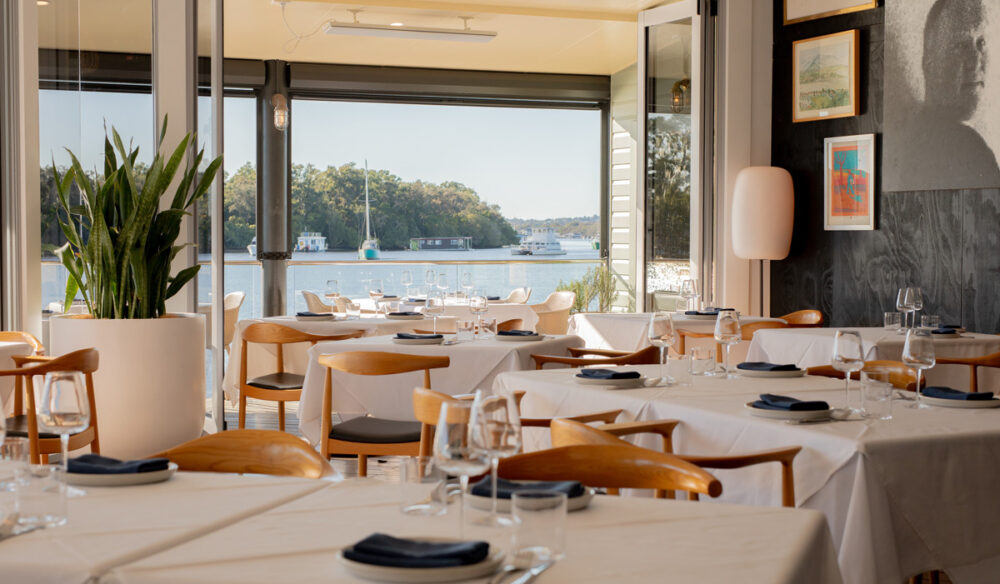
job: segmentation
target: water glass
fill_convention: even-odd
[[[647,339],[651,346],[659,347],[660,357],[659,379],[655,383],[671,385],[675,380],[666,372],[669,359],[668,349],[676,343],[677,339],[676,329],[670,313],[661,311],[652,314],[647,331]]]
[[[7,437],[0,447],[0,521],[15,511],[16,476],[18,471],[28,466],[29,454],[30,449],[28,439],[24,437]]]
[[[325,298],[332,303],[340,296],[339,288],[339,284],[337,280],[327,280],[325,288]]]
[[[901,327],[901,312],[884,312],[884,329],[888,331],[898,331]]]
[[[861,378],[863,408],[866,418],[877,420],[890,420],[892,416],[892,405],[893,387],[889,380],[889,371],[875,369],[870,371],[862,371]]]
[[[512,537],[510,560],[515,566],[533,566],[565,557],[565,531],[567,508],[567,494],[547,491],[524,490],[512,494],[511,505],[515,526]]]
[[[910,407],[926,408],[921,399],[921,381],[923,370],[935,367],[936,359],[932,335],[927,329],[915,329],[907,330],[906,340],[904,344],[902,360],[905,364],[917,370],[916,388],[917,398],[915,405]]]
[[[688,349],[687,353],[690,360],[689,365],[691,375],[700,376],[708,376],[714,373],[716,366],[716,359],[714,347],[700,346],[693,346]]]
[[[921,327],[935,329],[939,327],[941,322],[940,316],[936,315],[928,315],[926,314],[921,316]]]
[[[436,466],[444,472],[459,476],[461,488],[458,503],[459,538],[464,538],[464,494],[468,489],[469,477],[481,474],[490,469],[489,455],[486,451],[473,445],[470,439],[470,423],[473,403],[466,401],[456,401],[442,404],[434,435],[433,449]]]
[[[730,356],[731,346],[738,343],[742,340],[741,326],[736,311],[730,310],[722,310],[717,317],[715,326],[714,337],[717,342],[724,345],[723,373],[721,375],[728,379],[734,379],[739,377],[730,370]]]
[[[691,366],[692,360],[688,355],[681,355],[674,359],[674,365],[672,370],[673,374],[672,376],[677,385],[684,386],[691,386],[693,381],[692,364]]]
[[[446,478],[440,469],[435,466],[433,458],[428,456],[404,457],[400,469],[400,509],[403,514],[433,516],[444,514],[447,509],[447,499]]]
[[[852,373],[860,371],[864,366],[864,354],[862,340],[859,332],[854,330],[838,330],[835,335],[832,358],[832,368],[845,373],[845,402],[844,409],[848,414],[855,413],[861,413],[861,409],[851,406],[850,381]]]
[[[361,308],[359,304],[352,302],[347,302],[346,305],[346,309],[347,319],[352,320],[359,319],[361,314]]]
[[[63,479],[63,471],[61,465],[26,465],[16,471],[15,509],[18,516],[18,524],[26,526],[37,526],[52,527],[65,524],[67,520],[67,506],[66,485]]]
[[[456,322],[457,330],[457,335],[456,339],[460,341],[470,341],[474,339],[475,331],[475,321],[463,321],[465,320]]]

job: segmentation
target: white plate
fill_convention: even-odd
[[[627,389],[641,387],[645,384],[646,379],[643,375],[637,378],[625,379],[589,379],[573,376],[574,381],[580,384],[587,385],[592,385],[610,387],[621,389]]]
[[[761,409],[753,407],[753,402],[748,402],[744,405],[749,411],[751,415],[771,419],[801,421],[825,420],[830,418],[831,414],[831,410],[794,411]]]
[[[78,486],[125,486],[146,484],[160,482],[168,480],[178,468],[177,464],[170,462],[167,469],[157,471],[137,473],[105,474],[66,473],[66,480],[68,484]]]
[[[743,370],[737,368],[737,372],[741,375],[746,377],[761,378],[792,378],[804,376],[807,370],[799,369],[792,371],[759,371]]]
[[[322,314],[315,316],[304,316],[296,315],[295,318],[298,321],[306,322],[313,321],[327,321],[336,320],[337,317],[333,313],[329,314]]]
[[[419,339],[399,339],[394,337],[391,339],[393,343],[405,345],[435,345],[443,343],[444,339],[443,336],[441,338]]]
[[[1000,407],[1000,400],[995,397],[991,400],[964,400],[936,398],[924,395],[922,395],[921,400],[924,404],[940,407],[954,408],[977,409],[993,408]]]
[[[498,335],[495,335],[496,340],[504,342],[528,342],[539,341],[545,338],[546,335],[536,334],[529,336]]]
[[[494,573],[500,565],[504,557],[504,551],[491,545],[489,554],[485,560],[476,564],[438,568],[410,568],[383,566],[363,563],[353,561],[343,556],[342,552],[337,552],[337,558],[344,566],[347,572],[360,578],[384,582],[417,583],[426,583],[449,582],[468,580],[488,575]],[[436,539],[432,541],[447,541]]]
[[[961,338],[961,334],[957,332],[949,334],[937,334],[931,333],[931,337],[935,339],[950,339]]]
[[[574,511],[585,509],[594,497],[594,489],[585,486],[584,494],[580,496],[567,499],[567,511]],[[491,511],[492,498],[474,495],[471,492],[471,485],[467,499],[471,507],[485,511]],[[500,513],[510,513],[511,503],[510,499],[497,498],[497,511]]]
[[[681,314],[682,318],[686,319],[695,320],[716,320],[718,315],[717,314],[711,315],[693,315]]]
[[[394,315],[388,314],[385,319],[394,320],[422,320],[425,318],[423,314],[411,315]]]

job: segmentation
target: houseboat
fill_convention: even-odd
[[[471,251],[471,236],[463,236],[461,237],[422,237],[410,238],[410,249],[414,251]]]
[[[298,238],[294,251],[305,252],[317,252],[326,251],[328,247],[327,238],[318,232],[302,232]]]

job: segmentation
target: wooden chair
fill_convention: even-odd
[[[576,297],[575,292],[565,291],[554,291],[543,303],[529,306],[538,314],[538,322],[536,326],[536,332],[543,334],[567,334],[569,316]]]
[[[179,469],[183,471],[261,474],[310,478],[319,478],[333,476],[335,472],[328,462],[305,441],[288,433],[270,430],[253,430],[241,429],[206,435],[152,456],[167,458],[178,465]]]
[[[916,371],[900,361],[882,360],[865,361],[862,371],[868,372],[877,369],[887,370],[889,374],[889,381],[896,389],[916,391]],[[815,366],[807,369],[807,374],[841,379],[845,378],[845,373],[835,369],[831,366]],[[860,379],[859,372],[851,372],[851,379]],[[926,386],[926,376],[921,379],[921,387]]]
[[[788,323],[789,327],[796,328],[809,328],[822,327],[824,320],[823,314],[819,310],[811,309],[807,309],[794,312],[778,317]]]
[[[45,356],[45,347],[36,337],[29,333],[21,331],[0,331],[0,342],[20,342],[25,343],[31,346],[33,355],[38,356]],[[24,403],[23,391],[17,390],[14,393],[13,411],[17,414],[23,413]],[[19,383],[15,380],[15,384]]]
[[[312,292],[304,290],[303,289],[302,294],[306,302],[307,308],[310,312],[319,313],[329,313],[334,311],[334,306],[323,303],[319,296]]]
[[[12,370],[0,371],[0,377],[15,377],[15,395],[26,394],[26,407],[22,413],[22,403],[15,399],[14,416],[6,419],[7,436],[27,437],[29,441],[31,464],[48,463],[48,454],[61,452],[60,438],[58,434],[40,433],[38,428],[37,413],[32,381],[35,376],[42,376],[50,372],[79,372],[84,374],[90,412],[90,421],[88,427],[79,433],[70,435],[68,449],[72,451],[90,445],[91,451],[100,454],[100,447],[98,427],[98,416],[93,381],[93,373],[98,369],[99,355],[96,349],[91,348],[75,351],[58,357],[36,356],[17,356],[13,357],[16,368]]]
[[[284,345],[289,344],[307,342],[311,345],[323,341],[336,341],[361,337],[365,332],[360,330],[336,335],[316,335],[273,323],[254,323],[244,329],[242,336],[240,376],[240,394],[238,428],[245,428],[247,397],[277,402],[278,407],[279,429],[285,431],[285,402],[300,400],[304,376],[286,372],[284,365]],[[276,345],[277,372],[247,380],[247,356],[249,343],[271,344]]]
[[[503,331],[520,330],[524,327],[523,319],[511,319],[498,323],[497,328],[498,331]]]
[[[665,452],[670,452],[670,434],[679,422],[672,420],[662,420],[647,422],[635,422],[630,424],[596,428],[567,419],[556,419],[551,424],[551,433],[553,446],[568,446],[580,444],[602,444],[606,445],[621,444],[633,446],[621,440],[620,436],[651,432],[663,436]],[[795,507],[793,460],[801,450],[800,446],[784,448],[740,455],[714,456],[693,456],[681,454],[673,454],[678,458],[703,468],[718,469],[733,469],[768,463],[777,463],[781,466],[782,486],[782,506]],[[699,494],[689,492],[689,499],[697,500]],[[668,494],[658,492],[656,496],[665,496]]]
[[[523,287],[514,289],[507,297],[497,302],[500,303],[510,303],[525,304],[529,298],[531,293],[531,288]]]
[[[766,329],[789,328],[789,324],[773,321],[763,321],[759,322],[745,324],[741,326],[741,335],[743,341],[751,341],[754,335],[757,330]],[[677,329],[678,339],[676,346],[676,350],[678,354],[682,355],[686,354],[687,338],[710,338],[714,339],[714,333],[705,333],[681,329]],[[722,362],[722,347],[721,343],[716,343],[716,358],[717,362]]]
[[[657,347],[649,346],[634,352],[581,348],[569,348],[570,357],[547,355],[530,355],[535,362],[535,370],[542,369],[546,363],[557,363],[567,365],[571,367],[580,367],[592,365],[626,365],[659,364],[659,351]],[[594,355],[599,358],[587,358],[582,355]]]
[[[319,364],[327,368],[323,398],[321,453],[326,459],[333,453],[358,455],[359,476],[367,477],[367,457],[373,455],[392,455],[419,456],[422,431],[421,422],[390,420],[367,416],[359,417],[334,425],[332,421],[332,370],[358,375],[387,375],[424,370],[424,388],[431,389],[430,369],[449,367],[450,359],[446,356],[429,356],[382,352],[346,352],[332,355],[324,355],[319,358]]]
[[[237,291],[225,295],[223,302],[223,315],[224,319],[223,336],[223,347],[228,354],[232,348],[230,346],[235,335],[236,325],[239,319],[239,311],[245,299],[245,292]]]
[[[1000,368],[1000,352],[979,357],[969,358],[936,358],[936,364],[945,364],[966,365],[970,367],[970,377],[969,392],[978,392],[978,367],[989,367]]]
[[[649,488],[663,491],[680,490],[717,497],[722,493],[722,485],[714,476],[694,465],[669,454],[657,452],[622,443],[613,445],[581,445],[565,446],[518,455],[500,460],[498,475],[506,479],[539,480],[575,480],[592,487],[615,488]]]

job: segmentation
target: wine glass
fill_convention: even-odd
[[[909,366],[917,370],[916,392],[917,396],[916,403],[909,407],[928,408],[921,400],[921,383],[922,371],[934,367],[936,359],[931,331],[914,328],[907,331],[902,357],[902,361]]]
[[[476,321],[477,337],[483,334],[482,331],[482,316],[487,312],[489,308],[486,296],[477,292],[473,292],[469,300],[469,311],[476,316]]]
[[[443,292],[443,293],[447,293],[449,287],[447,273],[440,273],[437,277],[437,288]]]
[[[677,335],[671,313],[661,311],[655,313],[651,316],[647,334],[648,340],[650,344],[659,348],[660,352],[660,374],[656,384],[671,384],[675,380],[665,371],[669,358],[667,349],[676,343]]]
[[[901,329],[897,332],[903,335],[908,327],[908,308],[906,304],[906,290],[909,288],[899,288],[897,293],[896,306],[896,310],[903,313],[903,321]]]
[[[434,436],[433,450],[435,462],[444,472],[460,477],[461,490],[459,494],[459,539],[464,538],[464,495],[468,487],[469,476],[481,474],[490,469],[490,465],[487,452],[481,448],[474,446],[470,438],[470,423],[473,403],[468,401],[455,401],[442,404]]]
[[[729,361],[731,346],[738,343],[742,340],[742,336],[741,327],[737,313],[733,310],[721,310],[716,320],[714,336],[715,340],[725,346],[724,359],[724,371],[722,375],[729,380],[738,377],[730,371]]]
[[[463,272],[460,282],[463,289],[465,293],[466,298],[471,297],[471,293],[474,286],[472,275],[470,272]]]
[[[921,311],[923,307],[922,289],[918,287],[907,287],[905,294],[905,304],[913,314],[912,321],[912,328],[916,328],[917,324],[917,312]]]
[[[332,279],[326,281],[325,293],[325,297],[331,304],[335,305],[337,300],[340,296],[339,285],[339,281]]]
[[[691,304],[693,299],[697,297],[697,281],[693,279],[686,279],[682,281],[680,289],[680,296],[685,299],[685,306],[686,310],[692,310]]]
[[[45,375],[41,400],[37,415],[39,430],[60,435],[61,453],[61,461],[63,473],[67,471],[69,435],[84,431],[89,426],[90,416],[90,406],[83,378],[80,372],[71,371],[50,372]]]
[[[512,525],[511,519],[499,516],[497,512],[497,471],[500,458],[506,458],[518,453],[521,447],[521,428],[517,405],[512,395],[485,395],[478,391],[473,406],[470,427],[470,442],[473,447],[483,450],[488,455],[491,467],[492,494],[491,514],[477,521],[476,524],[494,527]]]
[[[864,368],[864,355],[861,337],[859,332],[854,330],[838,330],[835,335],[833,348],[832,361],[833,368],[845,373],[845,401],[844,408],[848,414],[859,413],[863,410],[850,406],[850,382],[851,374]]]
[[[410,270],[403,270],[400,279],[400,283],[404,288],[406,296],[409,297],[410,295],[410,287],[412,286],[413,282],[412,276]]]
[[[432,289],[435,285],[436,277],[435,271],[432,269],[427,269],[424,276],[424,282],[428,289]]]
[[[433,330],[434,334],[437,334],[436,326],[438,317],[444,314],[445,308],[445,297],[443,293],[432,289],[428,291],[424,313],[425,312],[433,317]]]
[[[368,292],[370,297],[373,302],[376,312],[379,308],[379,304],[384,295],[383,281],[380,279],[368,279]]]

